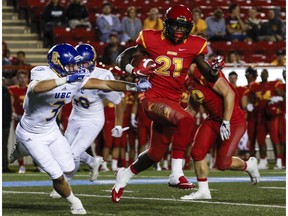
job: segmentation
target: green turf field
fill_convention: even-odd
[[[151,169],[144,172],[133,179],[141,182],[132,182],[126,187],[122,199],[118,204],[114,204],[111,200],[110,194],[115,178],[113,172],[100,172],[99,183],[89,183],[87,171],[78,172],[72,182],[72,186],[74,193],[81,199],[84,206],[87,211],[87,215],[103,215],[111,216],[115,215],[132,216],[156,216],[160,215],[187,216],[211,216],[215,215],[240,216],[263,216],[279,216],[286,215],[286,191],[285,176],[286,174],[284,170],[270,170],[260,171],[264,181],[255,186],[251,185],[248,181],[248,176],[243,172],[237,172],[227,171],[223,172],[212,170],[210,173],[211,180],[210,187],[213,200],[185,201],[180,201],[180,197],[191,192],[167,187],[167,181],[170,171],[155,171]],[[3,215],[15,216],[19,215],[23,216],[70,215],[70,210],[67,202],[63,199],[52,199],[49,197],[52,187],[47,175],[42,173],[34,173],[29,171],[25,174],[11,173],[2,175],[2,209]],[[195,182],[195,176],[193,171],[185,171],[186,176]],[[154,180],[154,183],[149,183],[149,180]],[[34,185],[46,185],[47,186],[36,186]]]

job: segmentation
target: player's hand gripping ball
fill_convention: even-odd
[[[132,73],[139,76],[148,76],[155,73],[157,68],[157,65],[152,59],[145,55],[146,56],[137,56],[132,59],[131,64],[134,67]]]

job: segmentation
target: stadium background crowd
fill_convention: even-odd
[[[208,60],[217,55],[223,55],[227,66],[233,66],[224,70],[231,72],[235,67],[245,68],[241,73],[247,76],[252,75],[257,77],[262,71],[251,72],[249,65],[255,66],[261,63],[269,70],[270,66],[286,67],[286,2],[282,0],[269,1],[265,0],[213,1],[159,1],[128,0],[111,2],[91,0],[87,1],[81,0],[8,0],[20,17],[24,17],[32,30],[38,33],[43,43],[43,47],[49,48],[55,44],[63,42],[69,43],[75,46],[80,43],[90,43],[95,49],[98,56],[98,66],[110,69],[116,79],[131,81],[135,79],[116,67],[115,59],[125,48],[134,44],[138,34],[142,29],[163,29],[163,23],[162,19],[166,9],[174,3],[181,3],[189,7],[193,14],[194,26],[190,34],[196,34],[207,38],[209,45]],[[122,137],[114,139],[120,149],[119,158],[112,158],[118,160],[118,166],[126,166],[134,160],[137,153],[143,151],[148,142],[147,128],[149,124],[141,112],[141,107],[137,100],[139,96],[132,93],[125,93],[126,110],[123,127],[130,126],[129,130],[124,132]],[[16,56],[10,56],[9,44],[2,40],[2,60],[3,70],[2,85],[10,89],[19,86],[19,74],[25,72],[28,76],[32,65],[28,63],[25,57],[25,52],[19,50]],[[100,134],[95,142],[96,149],[89,149],[91,154],[102,155],[106,137]],[[59,125],[65,130],[72,105],[68,104],[64,108],[59,119]],[[113,120],[114,109],[113,104],[107,102],[105,110],[105,118]],[[3,119],[6,128],[10,128],[12,117],[15,122],[21,113],[16,115],[14,108],[11,108],[13,113],[10,119]],[[275,114],[279,119],[285,115],[285,102],[283,106],[278,106],[279,112]],[[248,138],[242,157],[248,157],[244,154],[254,152],[249,147],[250,142]],[[282,137],[284,132],[279,130],[281,145],[283,149],[287,140]],[[183,106],[187,105],[188,92],[184,92],[182,99]],[[9,132],[2,140],[4,147],[8,145]],[[3,172],[9,172],[8,163],[3,161]],[[23,103],[23,93],[19,93],[18,107]],[[162,164],[164,169],[169,169],[169,163],[166,159]],[[198,125],[205,116],[205,112],[197,118]],[[185,168],[190,169],[189,156],[186,161]],[[144,133],[144,141],[139,139],[139,133]],[[9,116],[9,111],[3,110],[3,116]],[[266,90],[264,87],[258,91],[265,95]],[[108,171],[109,167],[102,167],[102,171]],[[19,167],[25,166],[20,160]],[[125,157],[128,150],[129,157]],[[281,164],[285,166],[284,159]],[[9,105],[3,101],[3,105]],[[6,149],[3,153],[8,153]],[[23,169],[18,172],[23,173]]]

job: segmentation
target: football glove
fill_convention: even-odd
[[[279,96],[274,96],[270,98],[269,104],[272,104],[277,103],[283,101],[283,97]]]
[[[148,80],[144,78],[139,78],[141,79],[137,82],[136,86],[137,90],[137,92],[143,92],[147,90],[152,87],[152,85]]]
[[[246,109],[248,112],[252,112],[254,109],[254,108],[253,104],[249,103],[246,108]]]
[[[136,67],[135,65],[135,67],[130,64],[127,65],[125,69],[128,73],[131,73],[138,76],[148,76],[155,73],[156,71],[157,65],[152,59],[148,58],[143,58],[139,63]]]
[[[137,122],[135,113],[132,113],[131,116],[131,123],[132,127],[137,128],[138,124],[138,120]]]
[[[84,78],[86,74],[84,73],[76,73],[72,75],[68,75],[66,79],[67,79],[67,83],[77,82],[81,82]]]
[[[230,134],[230,121],[223,120],[223,121],[220,128],[220,135],[222,140],[225,141],[223,140],[228,140],[230,136],[231,132]]]
[[[129,127],[122,128],[122,126],[118,125],[117,125],[111,130],[112,136],[113,137],[114,137],[118,138],[122,136],[123,132],[129,129]]]
[[[211,67],[213,70],[214,71],[218,73],[223,67],[224,69],[225,64],[224,60],[222,56],[218,56],[214,58],[211,62]]]

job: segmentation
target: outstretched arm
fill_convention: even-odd
[[[193,63],[197,63],[196,64],[199,70],[204,77],[208,82],[216,82],[216,81],[218,78],[219,69],[220,70],[223,68],[218,68],[216,67],[214,68],[208,64],[205,60],[203,55],[198,55],[195,59],[194,57]]]

